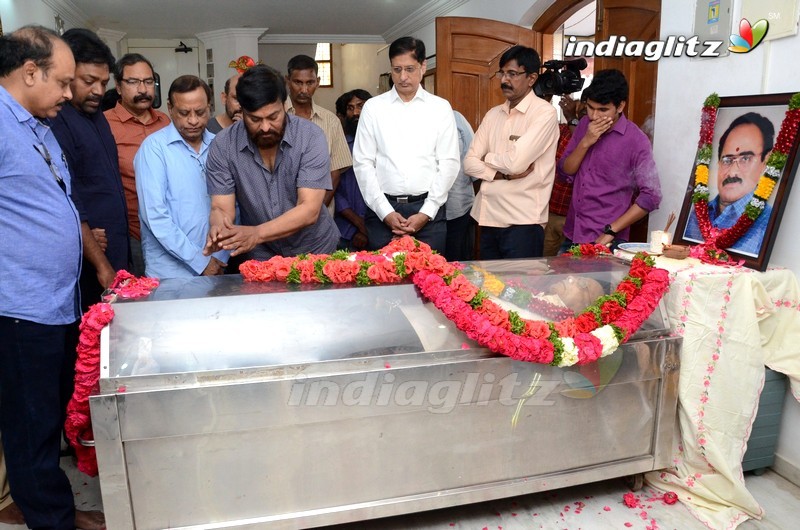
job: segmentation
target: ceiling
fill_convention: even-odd
[[[360,36],[360,40],[387,35],[391,29],[408,18],[446,3],[452,8],[453,3],[440,0],[49,0],[70,8],[73,18],[88,21],[88,25],[95,28],[123,32],[126,38],[192,38],[198,33],[231,28],[268,28],[265,37],[277,35],[341,35],[344,40],[355,41],[350,36]],[[386,41],[382,38],[372,41]]]

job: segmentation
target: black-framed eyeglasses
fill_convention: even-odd
[[[57,166],[53,162],[49,151],[44,143],[37,144],[33,144],[34,149],[42,156],[48,167],[51,173],[54,177],[59,186],[66,195],[67,191],[66,185],[58,170]]]
[[[527,71],[521,71],[507,70],[509,71],[498,70],[495,75],[499,78],[507,77],[512,80],[518,77],[518,76],[522,76],[527,75]]]
[[[130,87],[134,88],[139,86],[143,84],[147,87],[153,87],[155,84],[155,78],[138,79],[140,78],[123,78],[121,81],[128,85]]]

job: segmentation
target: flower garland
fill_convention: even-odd
[[[601,297],[577,316],[557,322],[529,321],[522,318],[514,311],[506,311],[489,299],[487,291],[471,284],[458,267],[431,251],[428,245],[407,236],[393,241],[381,250],[373,253],[360,252],[352,254],[343,251],[327,255],[302,255],[292,258],[274,257],[265,262],[247,261],[239,268],[246,281],[285,281],[291,283],[356,283],[360,285],[398,282],[410,276],[423,295],[473,340],[495,352],[517,360],[563,366],[589,363],[612,353],[633,334],[653,311],[668,287],[669,277],[666,271],[654,267],[654,259],[641,252],[632,259],[630,271],[612,294]]]
[[[100,372],[100,335],[102,330],[114,317],[114,311],[109,302],[119,298],[133,299],[147,295],[158,286],[160,280],[153,278],[137,278],[126,271],[120,270],[111,285],[103,297],[103,302],[92,305],[83,316],[79,327],[80,337],[78,342],[73,395],[67,407],[67,417],[65,423],[65,432],[71,445],[75,449],[78,469],[90,476],[96,476],[98,472],[94,446],[85,446],[81,441],[93,441],[89,403],[89,397],[97,388]]]
[[[712,143],[718,108],[720,104],[720,97],[714,92],[705,100],[701,114],[701,125],[694,177],[695,181],[692,199],[699,228],[704,240],[703,247],[712,252],[708,255],[713,257],[715,252],[732,246],[746,233],[763,211],[780,177],[800,124],[800,92],[792,96],[773,149],[767,161],[765,172],[760,178],[754,193],[741,216],[731,227],[724,229],[714,228],[711,224],[708,208],[709,192],[709,166],[712,154]]]

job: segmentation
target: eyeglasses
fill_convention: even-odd
[[[396,75],[400,75],[404,72],[409,75],[414,74],[420,67],[418,64],[417,66],[395,67],[391,68],[392,73]]]
[[[754,154],[750,153],[737,155],[728,155],[721,157],[720,162],[721,166],[725,168],[729,168],[736,164],[741,169],[749,169],[754,164],[756,157],[761,155],[761,153]]]
[[[130,87],[134,88],[139,86],[139,85],[143,84],[147,87],[153,87],[155,83],[155,79],[153,78],[140,79],[136,78],[126,78],[121,80]]]
[[[45,144],[33,144],[34,149],[42,156],[55,180],[64,193],[67,193],[66,185],[58,170],[57,166],[53,164],[51,156]]]
[[[527,71],[518,71],[510,70],[508,71],[498,70],[495,75],[499,78],[507,77],[512,80],[519,76],[527,75]]]

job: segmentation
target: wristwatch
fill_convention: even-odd
[[[569,119],[568,125],[571,126],[576,126],[579,124],[579,120],[578,118],[574,118],[570,120]]]
[[[617,232],[613,230],[610,224],[606,224],[604,228],[603,229],[603,233],[611,236],[614,237],[617,235]]]

